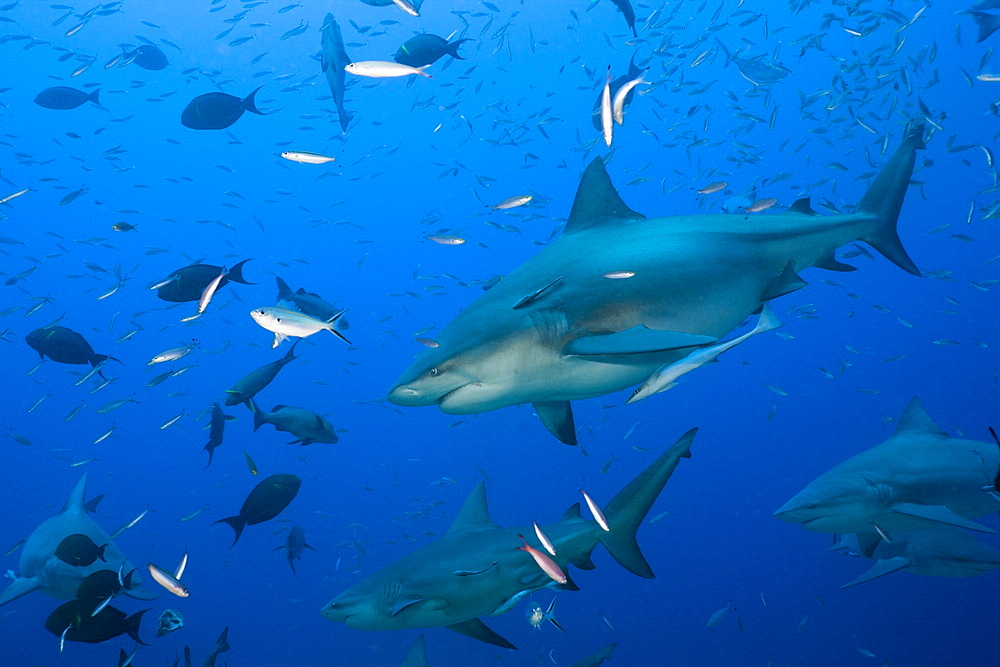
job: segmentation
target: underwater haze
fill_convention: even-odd
[[[999,557],[865,554],[865,544],[903,549],[915,532],[943,527],[942,552],[974,539],[988,554],[1000,549],[1000,443],[988,427],[1000,428],[1000,202],[997,164],[1000,2],[905,0],[481,0],[123,1],[92,6],[18,0],[0,6],[0,353],[2,361],[0,559],[0,632],[6,665],[399,665],[422,634],[428,655],[407,665],[573,665],[615,643],[609,665],[995,665]],[[774,512],[831,468],[903,435],[921,443],[851,475],[861,518],[845,531]],[[662,455],[692,427],[699,431],[664,486]],[[371,628],[334,603],[354,590],[378,615]],[[83,601],[80,581],[103,569],[115,589]],[[676,386],[626,405],[636,388],[676,375]],[[770,312],[780,323],[722,351],[712,346],[750,332]],[[92,514],[68,500],[85,473],[86,500],[104,495]],[[164,610],[177,611],[184,626],[157,637]],[[631,538],[636,541],[655,578],[642,578]],[[530,611],[555,599],[554,624]],[[875,565],[886,575],[843,589]],[[556,542],[551,559],[533,521]],[[843,531],[858,544],[831,552]],[[475,493],[484,480],[489,516]],[[228,650],[215,645],[228,626]]]

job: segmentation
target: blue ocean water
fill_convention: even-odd
[[[198,665],[227,625],[231,649],[218,660],[233,665],[396,665],[423,632],[431,665],[570,664],[615,641],[614,664],[741,665],[996,664],[995,572],[966,580],[898,574],[840,591],[870,564],[829,551],[830,537],[773,519],[772,512],[824,470],[886,439],[910,397],[919,396],[942,429],[987,443],[997,419],[997,257],[994,83],[993,37],[977,45],[975,24],[956,2],[636,2],[638,39],[612,2],[425,2],[418,16],[358,2],[113,2],[96,9],[29,0],[1,6],[0,197],[31,189],[0,207],[2,294],[3,422],[4,437],[0,543],[5,552],[59,510],[84,472],[90,496],[107,494],[93,518],[109,533],[148,507],[152,511],[115,541],[134,564],[172,565],[187,548],[189,598],[114,601],[127,614],[149,607],[134,665],[170,665],[188,644]],[[925,276],[911,276],[861,244],[842,249],[855,273],[804,270],[809,286],[772,303],[785,328],[742,344],[663,395],[626,407],[627,391],[574,403],[580,447],[561,445],[544,430],[529,405],[458,417],[427,408],[397,408],[383,399],[395,380],[438,329],[483,293],[479,283],[509,272],[542,249],[568,215],[583,167],[600,155],[627,205],[651,217],[713,212],[772,196],[784,207],[803,195],[848,212],[903,137],[906,120],[928,116],[929,144],[921,153],[898,225],[904,245]],[[556,521],[584,489],[604,504],[682,433],[696,425],[700,435],[653,508],[637,539],[658,578],[641,580],[596,549],[594,572],[572,572],[581,592],[537,592],[529,598],[546,606],[554,594],[564,633],[525,622],[526,602],[486,623],[520,648],[509,652],[438,628],[372,634],[327,621],[317,613],[334,595],[443,534],[469,492],[485,473],[493,520],[504,527]],[[262,406],[297,405],[322,413],[338,429],[339,443],[299,447],[237,405],[210,468],[205,469],[206,411],[242,375],[285,354],[247,313],[275,303],[275,275],[345,308],[350,347],[323,331],[302,341],[292,362],[258,398]],[[467,37],[461,62],[446,56],[427,70],[434,78],[347,79],[346,105],[356,119],[343,133],[318,57],[326,12],[335,14],[352,60],[387,60],[416,32]],[[111,665],[130,640],[60,646],[43,622],[61,602],[35,592],[0,608],[5,665]],[[244,274],[254,285],[228,284],[195,321],[195,302],[171,308],[146,286],[195,261],[227,267],[250,257]],[[103,367],[112,383],[92,394],[100,378],[74,385],[88,367],[39,362],[23,336],[57,320],[123,363]],[[277,520],[249,528],[233,548],[230,528],[210,522],[235,514],[255,483],[276,472],[301,476],[301,492]],[[608,151],[590,119],[608,67],[623,76],[632,57],[648,71]],[[262,116],[246,114],[225,131],[196,131],[180,125],[181,110],[197,95],[220,90],[242,98],[256,87]],[[771,85],[756,85],[729,63],[720,44],[742,56],[773,58],[791,73]],[[50,86],[100,89],[100,104],[53,111],[32,101]],[[162,48],[170,64],[158,72],[111,61],[125,44]],[[294,576],[279,548],[293,524],[304,526],[309,544]],[[167,607],[182,612],[186,626],[158,640],[155,619]],[[146,365],[155,354],[196,339],[199,347],[176,363]],[[279,157],[287,149],[335,155],[335,164],[298,164]],[[485,205],[526,192],[535,196],[527,206],[492,213]],[[726,193],[697,198],[693,189],[728,181]],[[153,376],[189,365],[194,367],[151,388]],[[101,405],[127,397],[137,401],[100,415]],[[438,245],[428,235],[463,237],[462,245]],[[3,558],[2,570],[19,571],[17,550]],[[727,604],[735,609],[709,628],[709,617]],[[995,515],[979,521],[1000,530]]]

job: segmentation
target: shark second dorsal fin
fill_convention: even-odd
[[[85,514],[86,510],[85,499],[87,474],[85,473],[75,487],[66,503],[59,514]]]
[[[447,535],[467,531],[475,531],[479,532],[492,529],[497,527],[490,517],[488,508],[484,482],[480,481],[470,494],[449,529]]]
[[[564,522],[582,521],[581,508],[580,503],[574,503],[566,512],[560,520]]]
[[[818,215],[816,211],[811,208],[811,197],[804,197],[796,200],[788,209],[788,213],[796,213],[808,215]]]
[[[629,220],[644,220],[645,216],[630,209],[620,197],[611,181],[602,159],[598,156],[587,167],[582,177],[571,211],[568,221],[565,226],[564,233],[573,233],[614,221]]]
[[[946,433],[939,428],[932,420],[918,397],[912,397],[902,415],[892,437],[908,434],[921,433],[947,437]]]

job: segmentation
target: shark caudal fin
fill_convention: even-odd
[[[640,550],[636,540],[636,532],[681,459],[690,457],[690,446],[698,429],[694,428],[685,433],[663,454],[613,498],[604,511],[610,531],[599,530],[598,538],[616,561],[628,570],[641,577],[654,578],[654,574]]]
[[[923,122],[911,122],[906,131],[906,135],[902,143],[873,182],[857,206],[854,213],[873,216],[877,219],[869,232],[860,239],[872,246],[888,259],[904,270],[919,277],[920,272],[904,248],[897,232],[897,221],[914,167],[916,151],[926,147],[923,138],[924,126]]]

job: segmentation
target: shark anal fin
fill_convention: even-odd
[[[448,629],[477,640],[504,648],[517,649],[514,645],[492,630],[478,618],[473,619],[452,625],[444,626]]]
[[[555,437],[565,444],[574,445],[578,444],[571,405],[569,401],[560,401],[556,402],[537,402],[532,404],[543,424]]]
[[[864,583],[910,566],[911,564],[909,560],[902,556],[895,556],[893,558],[878,560],[874,566],[857,578],[850,582],[840,586],[841,589]]]
[[[841,262],[835,258],[834,254],[832,252],[826,257],[821,258],[812,264],[816,267],[832,271],[845,272],[849,272],[857,270],[857,267]]]
[[[565,354],[584,356],[603,356],[650,353],[701,346],[717,342],[717,338],[710,336],[676,331],[652,329],[640,325],[617,333],[599,334],[580,337],[568,343],[564,351]]]
[[[956,526],[970,530],[989,533],[995,533],[996,531],[959,515],[944,505],[924,505],[913,503],[900,503],[893,506],[891,512],[914,517],[937,523]]]
[[[799,276],[795,271],[795,263],[793,259],[787,263],[782,271],[777,277],[766,289],[760,301],[768,301],[780,297],[807,286],[808,283]]]

